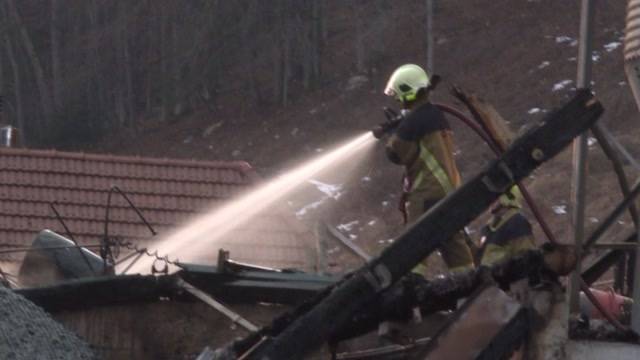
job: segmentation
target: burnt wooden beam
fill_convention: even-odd
[[[350,277],[333,288],[309,310],[286,325],[283,330],[270,339],[263,341],[243,358],[249,359],[299,359],[325,342],[331,334],[348,325],[352,315],[368,303],[381,292],[389,288],[440,245],[489,207],[499,196],[516,182],[529,175],[533,170],[565,148],[574,138],[592,126],[604,111],[601,105],[588,90],[579,90],[571,101],[562,108],[549,115],[541,125],[530,130],[516,141],[500,158],[491,162],[482,171],[440,202],[410,226],[387,248],[377,257],[369,262]]]
[[[411,318],[413,309],[419,307],[422,315],[427,316],[436,312],[455,308],[458,299],[468,297],[488,282],[495,282],[505,288],[511,283],[526,278],[540,278],[542,273],[554,274],[557,270],[552,268],[553,264],[546,264],[543,251],[538,250],[530,250],[521,255],[497,264],[491,267],[475,269],[428,281],[419,276],[409,276],[404,278],[390,289],[382,293],[352,316],[349,324],[330,336],[330,342],[339,342],[368,333],[376,328],[381,321],[394,320],[404,321]]]

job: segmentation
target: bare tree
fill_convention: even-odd
[[[21,37],[23,46],[26,52],[33,69],[36,78],[36,82],[40,97],[43,113],[44,121],[44,125],[49,125],[53,115],[51,97],[41,62],[32,40],[25,26],[19,13],[14,0],[6,0],[10,15],[13,21],[17,27]]]
[[[58,111],[62,106],[62,77],[60,65],[60,43],[61,35],[59,17],[59,11],[58,0],[50,0],[50,32],[51,54],[52,85],[53,91],[53,101],[55,106],[55,110]]]
[[[24,117],[22,95],[22,84],[20,75],[20,71],[13,48],[13,46],[9,37],[5,35],[4,42],[7,55],[12,69],[13,79],[13,93],[15,113],[15,124],[18,129],[18,133],[21,144],[26,145],[26,141],[24,121]]]

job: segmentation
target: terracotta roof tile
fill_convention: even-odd
[[[114,185],[123,190],[143,213],[155,229],[161,233],[168,232],[178,224],[183,224],[195,214],[209,209],[244,191],[256,181],[257,177],[248,164],[243,162],[194,161],[102,155],[53,151],[1,148],[0,153],[0,249],[9,246],[28,246],[39,231],[47,228],[65,234],[49,205],[53,202],[78,241],[83,244],[96,244],[102,238],[108,190]],[[307,254],[311,235],[285,210],[263,215],[228,236],[234,241],[219,244],[231,249],[232,258],[268,266],[308,268]],[[123,237],[131,241],[148,242],[151,237],[147,227],[140,222],[138,216],[119,195],[113,193],[109,228],[110,234]],[[20,253],[9,256],[0,256],[0,260],[21,258]]]

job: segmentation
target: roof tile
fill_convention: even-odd
[[[0,153],[0,238],[0,248],[10,246],[28,246],[39,231],[45,228],[64,233],[64,229],[53,213],[49,203],[56,203],[56,208],[78,241],[83,244],[94,244],[99,242],[103,234],[108,190],[115,185],[124,191],[142,212],[155,229],[161,233],[170,231],[173,226],[185,223],[195,213],[205,211],[248,188],[257,178],[250,166],[243,162],[190,161],[21,149],[1,148]],[[233,232],[220,245],[232,250],[232,258],[268,266],[287,267],[303,267],[307,262],[305,250],[311,235],[292,225],[297,220],[279,211],[280,215],[269,213]],[[111,201],[109,233],[131,241],[146,242],[151,238],[148,229],[120,195],[113,193]],[[13,255],[0,258],[20,259],[22,255]]]

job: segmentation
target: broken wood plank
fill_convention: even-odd
[[[350,251],[357,256],[361,258],[366,262],[370,260],[372,257],[336,229],[328,224],[325,224],[330,234],[342,244],[346,249]]]
[[[209,305],[222,314],[230,319],[233,323],[241,326],[251,332],[255,332],[259,330],[259,328],[243,317],[215,299],[208,294],[188,283],[179,277],[176,283],[180,287],[205,303]]]

